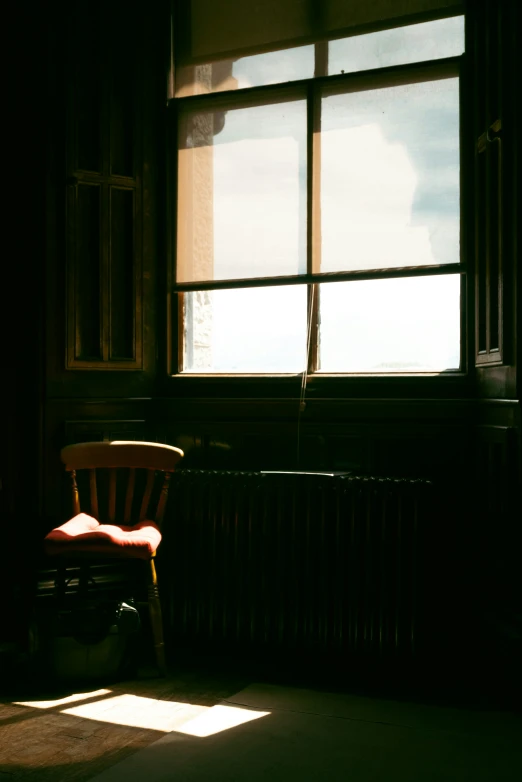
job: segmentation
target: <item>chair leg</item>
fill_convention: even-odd
[[[154,558],[151,558],[150,562],[151,572],[151,582],[148,588],[148,598],[149,612],[154,643],[157,666],[162,676],[166,676],[167,671],[165,657],[165,648],[164,644],[162,615]]]

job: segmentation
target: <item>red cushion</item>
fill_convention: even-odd
[[[46,553],[50,555],[63,555],[71,553],[101,553],[111,556],[121,556],[148,559],[156,550],[161,540],[160,530],[154,522],[147,520],[142,521],[134,526],[126,526],[103,524],[88,514],[80,513],[64,524],[54,529],[46,536],[44,544]]]

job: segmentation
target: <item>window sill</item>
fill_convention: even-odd
[[[386,374],[372,374],[349,375],[316,373],[307,377],[305,399],[439,399],[466,398],[474,396],[471,377],[466,373],[459,371],[449,371],[444,373]],[[165,377],[163,392],[166,397],[200,398],[297,399],[301,396],[302,375],[220,374],[179,374]]]
[[[434,371],[418,372],[366,372],[354,373],[332,372],[317,372],[307,375],[307,385],[312,382],[324,379],[349,380],[366,379],[370,378],[374,379],[413,378],[467,377],[467,373],[457,370],[444,370],[438,372]],[[188,372],[169,376],[173,381],[181,378],[185,380],[198,379],[213,379],[236,380],[253,379],[264,382],[281,380],[285,381],[302,379],[304,373],[233,373],[219,372],[197,373]]]

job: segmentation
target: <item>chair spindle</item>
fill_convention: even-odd
[[[109,471],[109,487],[108,510],[108,519],[110,523],[114,523],[115,519],[116,505],[116,477],[117,477],[115,468],[111,468]]]
[[[74,514],[77,515],[81,512],[80,507],[79,493],[76,478],[76,470],[71,470],[70,472],[72,484],[72,488],[73,510]]]
[[[132,467],[129,469],[129,473],[127,486],[125,503],[124,520],[124,525],[129,525],[131,520],[132,507],[134,492],[136,469]]]
[[[140,511],[139,521],[145,520],[147,513],[153,488],[155,476],[155,471],[150,469],[147,472],[147,480]]]
[[[98,519],[99,517],[98,505],[97,490],[96,469],[89,469],[90,492],[91,514],[94,518]]]

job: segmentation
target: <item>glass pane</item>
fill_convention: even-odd
[[[329,95],[322,99],[321,140],[321,272],[452,263],[460,261],[459,134],[459,82],[456,77],[440,80],[396,86],[368,91]]]
[[[188,293],[184,295],[184,352],[183,371],[205,373],[300,373],[305,369],[307,301],[307,289],[305,285],[272,287]]]
[[[329,43],[328,75],[340,74],[438,59],[461,55],[464,51],[464,16],[458,16],[449,18],[336,40]]]
[[[179,188],[177,278],[179,282],[261,277],[302,273],[306,271],[306,101],[296,100],[223,111],[190,113],[182,117],[178,166]]]
[[[383,373],[404,372],[439,372],[450,369],[458,369],[460,365],[460,275],[437,276],[322,284],[320,290],[319,369],[325,372]]]
[[[184,66],[176,68],[176,80],[175,97],[184,97],[194,95],[241,89],[312,78],[314,75],[315,49],[313,45],[304,46],[232,59],[192,66]]]
[[[450,18],[438,20],[334,40],[328,43],[328,75],[332,75],[458,56],[464,52],[464,16],[456,16]],[[223,59],[198,65],[178,66],[176,70],[175,98],[282,83],[311,78],[315,75],[326,75],[324,71],[315,74],[315,45],[307,45],[230,59]]]

